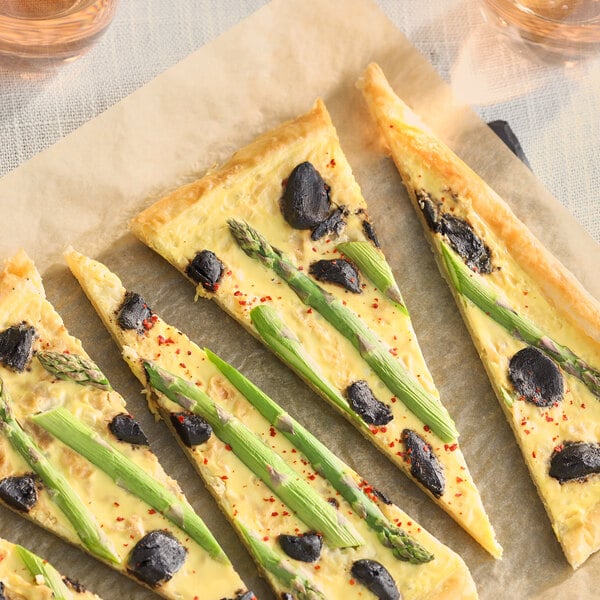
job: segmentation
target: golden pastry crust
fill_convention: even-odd
[[[550,298],[561,315],[579,328],[581,332],[600,343],[600,303],[589,293],[566,267],[543,246],[532,233],[516,216],[508,205],[471,169],[444,144],[432,135],[425,124],[396,96],[378,64],[370,64],[359,84],[373,108],[386,105],[385,111],[371,110],[381,130],[392,126],[394,121],[402,124],[402,137],[393,143],[401,144],[407,153],[417,153],[424,165],[432,165],[444,178],[452,190],[470,201],[474,209],[486,223],[505,243],[510,252],[528,274],[539,282],[545,294]],[[395,160],[397,167],[405,177],[411,178],[402,161]],[[399,152],[392,152],[396,157],[401,151],[398,146]],[[391,143],[388,137],[384,136],[387,142]],[[393,112],[388,111],[393,104]]]
[[[197,182],[179,188],[143,212],[129,223],[133,233],[184,273],[198,251],[207,249],[219,256],[227,268],[218,289],[210,293],[197,284],[197,295],[212,299],[250,333],[261,340],[249,317],[250,307],[260,303],[273,303],[274,309],[286,312],[285,319],[302,339],[301,343],[319,367],[331,370],[331,355],[342,355],[348,360],[340,361],[332,383],[341,392],[358,379],[370,378],[374,389],[383,385],[348,340],[324,320],[315,318],[294,292],[284,285],[259,263],[248,258],[235,244],[227,228],[227,219],[244,220],[267,236],[270,242],[307,271],[316,259],[333,259],[340,256],[335,246],[342,241],[370,242],[364,230],[366,204],[340,147],[338,137],[322,101],[318,99],[309,113],[279,126],[237,152],[218,172],[210,173]],[[348,222],[341,233],[312,241],[309,232],[294,229],[283,218],[279,205],[283,182],[297,165],[310,161],[329,187],[333,206],[345,206]],[[390,302],[381,298],[381,293],[364,276],[361,294],[351,294],[325,283],[326,289],[338,297],[357,314],[361,314],[407,369],[434,397],[438,394],[416,342],[410,319],[404,318]],[[447,492],[438,499],[414,478],[424,491],[497,559],[502,553],[457,443],[445,444],[432,433],[431,446],[442,455],[447,473]],[[398,418],[381,431],[358,427],[360,431],[411,478],[410,467],[398,447],[402,429],[400,423],[406,418],[405,425],[429,436],[430,430],[389,393]],[[333,407],[352,422],[352,418],[332,402]]]
[[[507,386],[511,386],[506,377],[509,355],[524,345],[506,331],[490,333],[484,315],[461,295],[450,281],[440,254],[439,234],[432,232],[419,205],[417,191],[443,193],[455,200],[452,205],[491,249],[502,265],[502,276],[497,272],[487,276],[494,287],[505,294],[509,305],[529,312],[533,321],[549,313],[546,334],[571,348],[596,366],[600,356],[600,305],[559,261],[540,243],[497,194],[434,135],[395,93],[378,65],[371,64],[359,82],[372,115],[399,170],[412,202],[427,234],[440,270],[448,282],[504,412],[521,446],[526,463],[569,563],[575,568],[581,565],[589,555],[600,548],[600,499],[593,496],[598,489],[598,480],[587,482],[587,488],[568,487],[579,483],[561,485],[547,474],[552,447],[580,435],[587,441],[597,442],[600,434],[597,399],[580,381],[571,377],[567,391],[572,399],[561,409],[554,407],[546,412],[521,401],[508,406],[504,394]],[[548,422],[561,428],[551,431]],[[531,430],[531,422],[543,435]],[[530,296],[517,305],[524,293]]]

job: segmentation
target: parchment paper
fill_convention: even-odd
[[[474,574],[481,598],[592,598],[600,587],[600,556],[594,556],[576,573],[566,563],[509,429],[449,293],[439,275],[395,169],[383,153],[354,82],[371,60],[379,62],[395,88],[448,142],[508,200],[518,214],[596,297],[600,297],[597,245],[468,108],[459,105],[432,68],[370,0],[277,0],[0,181],[2,216],[0,255],[4,258],[24,246],[43,272],[48,295],[73,333],[78,336],[140,419],[167,471],[178,479],[194,506],[209,523],[249,586],[262,598],[273,597],[186,460],[161,424],[152,423],[136,381],[121,360],[113,343],[61,259],[66,244],[103,261],[120,275],[127,287],[141,292],[158,314],[235,364],[425,527],[462,555]],[[465,455],[506,554],[502,561],[495,561],[350,426],[209,300],[193,303],[194,290],[173,268],[127,233],[127,220],[167,191],[198,176],[262,132],[309,109],[316,96],[324,97],[347,155],[370,206],[370,212],[409,307],[420,342],[445,403],[457,422]],[[0,534],[13,541],[24,543],[105,598],[151,599],[156,596],[1,507]]]

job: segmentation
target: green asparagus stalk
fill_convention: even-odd
[[[58,407],[31,417],[33,421],[103,471],[120,486],[139,498],[163,515],[187,534],[209,553],[212,558],[227,562],[228,559],[202,520],[196,514],[190,506],[160,484],[153,476],[110,445],[93,430],[73,416],[70,412],[62,407]]]
[[[270,488],[310,528],[321,533],[333,547],[356,547],[365,543],[349,523],[341,522],[338,513],[276,453],[238,419],[220,406],[201,390],[197,387],[169,372],[150,361],[144,360],[143,364],[151,386],[184,408],[204,418],[211,426],[216,436],[230,446],[232,450],[248,468]]]
[[[90,385],[107,391],[112,389],[107,378],[105,376],[94,362],[80,355],[48,351],[41,351],[36,354],[37,359],[46,370],[60,379],[73,381],[82,385]]]
[[[239,521],[237,523],[253,555],[263,569],[267,571],[277,578],[284,586],[286,586],[297,600],[326,600],[324,594],[303,574],[297,571],[295,567],[290,562],[251,532]]]
[[[23,563],[36,582],[38,577],[42,577],[46,586],[52,590],[52,596],[53,600],[73,600],[73,595],[69,589],[65,584],[61,576],[52,565],[42,559],[25,548],[19,545],[15,545],[16,552]]]
[[[121,560],[110,542],[102,532],[94,517],[84,504],[66,479],[50,462],[42,453],[35,443],[21,427],[14,417],[9,396],[1,378],[0,381],[0,429],[6,437],[11,445],[22,457],[39,477],[48,489],[50,497],[63,513],[71,524],[85,548],[93,554],[111,563],[121,564]]]
[[[288,439],[311,463],[313,467],[326,478],[329,482],[352,507],[355,513],[362,518],[377,534],[383,545],[390,548],[397,558],[417,564],[433,560],[433,555],[401,529],[390,523],[377,505],[357,484],[352,470],[315,437],[268,396],[237,370],[208,349],[204,349],[208,358],[240,393],[261,413],[264,418]]]
[[[350,417],[360,427],[368,430],[368,426],[351,407],[348,402],[331,383],[318,373],[319,369],[312,361],[299,340],[294,333],[285,323],[274,309],[270,305],[263,304],[257,306],[250,311],[250,317],[252,322],[265,344],[286,363],[292,365],[295,370]]]
[[[416,378],[411,374],[393,357],[385,346],[357,315],[334,296],[326,291],[296,267],[255,230],[245,223],[230,219],[227,223],[236,242],[247,255],[260,261],[283,279],[298,296],[303,303],[313,308],[353,344],[361,356],[391,391],[395,395],[444,442],[450,442],[458,437],[458,433],[450,416],[439,400],[423,388]]]
[[[497,323],[506,329],[510,334],[545,353],[559,363],[563,369],[583,382],[595,396],[600,397],[600,371],[594,368],[588,364],[567,347],[553,340],[531,321],[520,315],[503,301],[484,281],[482,277],[476,274],[465,265],[446,243],[440,241],[441,253],[450,281],[458,293],[468,299]]]
[[[370,243],[363,241],[356,241],[354,242],[346,242],[338,244],[336,248],[356,264],[360,270],[396,307],[400,312],[408,316],[408,311],[405,305],[399,288],[384,254]]]

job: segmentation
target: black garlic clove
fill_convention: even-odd
[[[368,559],[362,559],[354,562],[351,569],[352,576],[360,583],[364,586],[380,600],[401,600],[401,595],[393,578],[384,566],[380,563],[376,561]]]
[[[370,222],[365,219],[362,222],[362,227],[364,232],[368,239],[372,241],[376,248],[380,248],[380,243],[377,235],[375,230],[373,226]]]
[[[212,436],[212,428],[205,419],[198,415],[188,412],[170,413],[170,420],[180,438],[187,447],[191,447],[205,443]]]
[[[586,480],[589,475],[600,473],[600,444],[596,443],[576,442],[568,442],[555,448],[550,461],[550,468],[549,472],[550,476],[558,480],[561,484],[569,481],[576,480],[581,482]]]
[[[285,592],[284,591],[281,595],[281,600],[294,600],[294,598],[292,594]]]
[[[563,399],[564,391],[564,382],[562,374],[555,362],[535,347],[529,346],[519,351],[510,359],[508,375],[518,394],[525,400],[534,404],[539,407],[547,407],[555,405]]]
[[[0,600],[7,600],[5,593],[5,588],[4,583],[0,581]]]
[[[439,232],[441,227],[441,213],[439,204],[435,203],[430,195],[423,190],[416,190],[415,193],[418,205],[422,213],[429,228],[434,232]]]
[[[150,532],[138,541],[129,556],[127,566],[130,573],[143,582],[151,586],[156,587],[170,580],[177,571],[183,566],[186,556],[186,550],[173,535],[165,531],[156,530]]]
[[[124,413],[115,416],[109,424],[109,429],[118,440],[136,445],[148,446],[149,444],[147,437],[139,424],[130,414]]]
[[[319,173],[310,162],[303,162],[295,167],[288,177],[281,203],[281,208],[283,216],[290,226],[296,229],[312,229],[327,218],[330,208],[329,188]]]
[[[447,238],[451,246],[461,257],[467,266],[473,271],[486,274],[491,273],[493,269],[490,249],[476,234],[469,223],[460,218],[445,214],[442,218],[439,232]]]
[[[360,282],[359,272],[351,263],[344,259],[336,259],[328,260],[324,259],[312,263],[309,268],[309,273],[319,281],[336,284],[353,293],[362,293]]]
[[[296,560],[304,562],[314,562],[319,559],[323,543],[322,536],[316,533],[308,533],[298,536],[294,535],[280,534],[278,537],[278,541],[281,547],[287,555]]]
[[[120,327],[125,330],[134,330],[141,334],[143,334],[154,325],[152,318],[153,314],[150,308],[140,294],[133,292],[127,292],[122,303],[117,312],[117,322]]]
[[[341,234],[346,224],[344,217],[346,213],[345,207],[338,207],[323,221],[316,226],[311,233],[311,240],[316,241],[329,234],[332,234],[337,236]]]
[[[4,478],[0,481],[0,498],[9,506],[21,512],[27,512],[34,507],[38,500],[37,480],[33,474],[28,474],[21,476],[11,476]]]
[[[24,322],[18,325],[10,327],[0,333],[0,362],[7,367],[19,372],[23,371],[31,358],[34,339],[35,337],[35,329]]]
[[[393,414],[390,407],[376,398],[365,380],[359,380],[350,385],[346,390],[346,396],[353,410],[368,424],[380,426],[387,424],[393,419]]]
[[[201,284],[204,289],[210,292],[214,292],[218,289],[221,278],[226,267],[213,252],[205,249],[197,253],[187,267],[185,272],[196,284]]]
[[[411,474],[427,489],[436,497],[442,496],[445,489],[445,478],[443,468],[432,448],[421,436],[414,431],[409,429],[404,429],[401,435],[401,439],[405,445],[406,451],[404,455],[405,460],[410,464]]]

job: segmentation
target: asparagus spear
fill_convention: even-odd
[[[433,555],[401,529],[390,523],[374,501],[358,486],[349,467],[307,430],[261,390],[232,366],[209,350],[205,349],[208,358],[240,393],[262,414],[264,418],[287,438],[296,448],[302,452],[311,463],[348,502],[356,514],[365,519],[368,525],[376,532],[383,545],[392,549],[393,554],[398,558],[416,564],[427,562],[433,559]]]
[[[0,377],[0,429],[4,434],[13,448],[17,451],[39,477],[48,489],[50,498],[65,515],[75,530],[79,538],[89,552],[111,563],[121,564],[121,560],[109,541],[103,534],[94,517],[84,504],[63,475],[49,462],[26,432],[21,427],[14,417],[8,393]]]
[[[52,565],[42,559],[25,548],[19,545],[15,545],[16,552],[23,563],[32,576],[37,581],[37,577],[42,577],[46,586],[52,590],[52,596],[53,600],[72,600],[73,596],[71,592],[64,582],[61,576]]]
[[[227,563],[228,559],[202,520],[196,514],[190,506],[164,487],[142,468],[111,446],[94,431],[61,406],[33,416],[32,420],[103,471],[118,484],[162,514],[187,534],[209,553],[211,557]]]
[[[545,353],[559,363],[566,372],[581,380],[595,396],[600,397],[600,371],[589,365],[567,347],[558,343],[545,334],[537,325],[519,314],[509,306],[484,282],[483,278],[469,269],[447,244],[440,240],[441,254],[450,280],[457,292],[469,300],[496,322],[507,330],[510,334]]]
[[[236,242],[247,255],[260,261],[283,279],[298,296],[302,302],[316,310],[334,327],[352,343],[366,362],[393,393],[444,442],[450,442],[458,437],[458,433],[450,416],[439,400],[423,388],[416,378],[402,367],[385,346],[357,315],[345,306],[334,296],[323,289],[311,279],[300,271],[279,251],[275,249],[256,231],[247,224],[231,219],[227,223]]]
[[[48,351],[40,351],[36,353],[37,359],[46,370],[59,378],[65,380],[73,381],[82,385],[90,385],[108,391],[112,389],[107,378],[93,361],[87,359],[80,355]]]
[[[312,529],[323,534],[330,544],[335,547],[356,547],[365,543],[350,524],[342,522],[337,512],[276,453],[238,419],[220,406],[200,389],[148,360],[144,360],[143,365],[148,375],[149,382],[152,387],[186,409],[203,417],[211,426],[215,434],[224,442],[230,445],[232,450],[253,473],[258,477],[291,509]]]
[[[253,555],[262,567],[274,576],[293,593],[293,597],[299,600],[326,600],[324,594],[304,575],[298,572],[290,562],[264,542],[250,532],[239,520],[237,523],[241,531],[243,536],[250,548]]]
[[[265,344],[286,363],[292,365],[296,371],[312,384],[343,411],[351,417],[354,422],[362,428],[368,430],[368,426],[351,407],[348,402],[331,383],[318,374],[318,367],[312,363],[310,357],[306,354],[302,345],[291,329],[286,325],[278,314],[271,306],[265,304],[257,306],[250,311],[251,320]]]
[[[396,307],[402,313],[408,316],[408,311],[405,305],[399,288],[396,282],[390,267],[385,258],[384,254],[370,243],[363,241],[356,241],[354,242],[346,242],[338,244],[336,248],[345,255],[357,265],[362,273],[368,277],[372,282]]]

